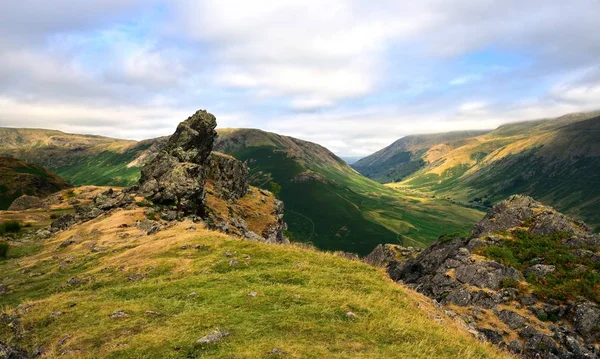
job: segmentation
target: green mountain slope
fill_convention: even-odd
[[[397,182],[424,167],[426,163],[432,161],[450,151],[457,146],[460,146],[466,139],[486,133],[488,131],[461,131],[455,132],[437,134],[417,135],[406,136],[398,140],[381,150],[357,161],[351,166],[364,175],[381,183]],[[423,157],[427,152],[427,157]]]
[[[465,231],[482,216],[479,211],[412,193],[402,193],[365,178],[324,147],[305,141],[258,130],[240,129],[221,129],[214,150],[227,153],[248,162],[251,172],[253,185],[275,191],[286,204],[286,218],[291,236],[297,241],[310,242],[323,249],[338,250],[367,254],[379,243],[403,243],[407,245],[424,246],[446,231]],[[165,138],[136,142],[93,136],[71,135],[56,131],[0,129],[0,151],[32,160],[45,165],[76,185],[106,185],[125,186],[134,184],[139,177],[140,166],[153,156],[164,142]]]
[[[421,246],[432,241],[447,230],[465,231],[481,215],[479,211],[462,207],[448,202],[414,194],[402,193],[363,177],[332,153],[322,146],[305,141],[258,130],[240,129],[219,130],[219,138],[214,148],[248,162],[251,172],[252,185],[270,189],[281,189],[279,195],[286,205],[286,219],[292,237],[298,241],[311,242],[323,249],[348,251],[364,254],[369,253],[378,243],[399,243]]]
[[[471,138],[460,145],[452,144],[454,148],[395,186],[433,193],[462,201],[483,202],[489,205],[513,194],[527,194],[593,226],[600,229],[600,113],[570,115],[551,120],[543,120],[504,125],[487,134]]]
[[[162,138],[139,142],[127,140],[114,139],[101,136],[70,134],[52,130],[32,129],[0,128],[0,155],[8,155],[41,165],[55,172],[76,186],[92,184],[102,185],[128,186],[135,183],[139,177],[139,166],[146,158],[154,153],[156,146],[164,141]]]
[[[44,169],[43,167],[13,158],[5,157],[0,157],[0,210],[4,210],[8,209],[13,201],[17,198],[23,195],[27,195],[43,197],[63,189],[71,187],[71,185],[57,175]]]
[[[118,210],[89,222],[77,225],[46,240],[24,240],[18,243],[19,253],[31,253],[18,258],[0,259],[1,291],[0,341],[23,349],[30,353],[43,351],[43,357],[95,358],[226,358],[333,358],[504,358],[504,353],[474,338],[450,318],[437,311],[431,301],[391,281],[383,270],[333,255],[292,246],[274,245],[231,238],[188,221],[178,222],[164,230],[152,235],[136,227],[136,221],[144,220],[144,208]],[[216,328],[229,334],[214,343],[197,343]],[[199,226],[194,232],[187,229],[192,225]],[[23,246],[32,246],[34,254]]]

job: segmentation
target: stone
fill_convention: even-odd
[[[349,319],[356,319],[357,317],[358,316],[354,313],[350,311],[349,311],[345,313],[345,317]]]
[[[41,198],[35,196],[23,195],[13,201],[8,210],[11,211],[21,211],[31,209],[43,208],[47,207]]]
[[[154,311],[150,310],[147,310],[146,312],[145,310],[145,314],[152,316],[158,316],[162,314],[159,312]]]
[[[143,167],[139,183],[138,194],[147,198],[156,204],[173,205],[180,211],[186,214],[198,215],[204,217],[206,213],[205,206],[205,194],[204,187],[206,179],[206,167],[216,136],[216,120],[213,114],[200,110],[179,124],[175,132],[169,139],[165,146],[154,159]]]
[[[212,152],[209,157],[205,170],[206,178],[212,182],[218,195],[226,200],[236,200],[246,195],[249,188],[249,169],[246,164],[228,155],[217,152]]]
[[[274,348],[268,352],[267,355],[272,356],[281,356],[285,353],[278,348]]]
[[[521,328],[526,325],[526,319],[517,313],[510,310],[501,310],[498,315],[498,318],[508,325],[513,330]]]
[[[256,297],[258,294],[258,292],[254,291],[252,291],[248,293],[248,296],[251,297]]]
[[[576,330],[584,337],[588,337],[593,334],[595,334],[594,337],[600,337],[600,311],[599,307],[595,304],[590,302],[585,302],[576,306],[575,310],[575,314],[573,319],[575,326]],[[595,331],[597,333],[592,333]]]
[[[51,312],[50,317],[53,318],[57,318],[65,314],[64,312],[59,311],[57,312]]]
[[[406,261],[415,258],[421,251],[421,249],[410,247],[405,247],[393,244],[379,244],[372,252],[363,259],[364,262],[375,266],[386,266],[390,263],[393,262],[397,263]]]
[[[123,310],[117,310],[113,312],[110,317],[114,319],[117,319],[129,317],[129,314]]]
[[[29,354],[24,350],[20,348],[12,346],[10,346],[4,342],[0,340],[0,359],[26,359],[30,358]]]
[[[539,279],[543,278],[544,277],[549,273],[555,272],[556,268],[554,265],[552,265],[536,264],[526,269],[525,274],[525,276],[533,275]]]
[[[218,329],[216,329],[211,332],[198,340],[197,343],[202,344],[212,344],[216,343],[220,341],[224,338],[230,334],[226,331],[222,331]]]
[[[494,344],[498,344],[503,343],[503,336],[499,333],[498,332],[491,329],[486,328],[482,328],[477,330],[490,342]]]

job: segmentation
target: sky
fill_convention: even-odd
[[[138,140],[171,134],[179,123],[200,108],[215,114],[220,127],[245,127],[258,128],[319,143],[341,156],[365,156],[406,135],[473,129],[491,129],[505,123],[600,109],[600,0],[427,0],[413,1],[383,0],[281,0],[277,1],[185,0],[52,0],[4,1],[0,15],[0,126],[47,128]]]

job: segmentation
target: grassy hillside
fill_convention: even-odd
[[[75,227],[43,242],[25,240],[16,244],[22,257],[0,261],[1,283],[5,291],[0,297],[0,305],[3,309],[0,339],[31,352],[41,349],[46,357],[98,358],[232,358],[277,357],[275,347],[285,358],[501,358],[506,356],[473,338],[450,319],[438,313],[429,300],[392,282],[383,270],[333,255],[292,246],[280,246],[234,239],[199,227],[196,231],[187,230],[193,223],[181,222],[150,237],[136,227],[134,223],[144,217],[142,208],[118,212]],[[201,344],[196,341],[216,329],[230,334],[217,343]],[[34,254],[25,255],[27,247],[33,247]]]
[[[13,158],[4,157],[0,157],[0,210],[4,210],[8,208],[15,199],[23,195],[29,195],[43,197],[62,189],[70,187],[70,184],[55,174],[46,170],[43,167]]]
[[[310,242],[324,249],[350,251],[366,255],[379,243],[403,243],[407,245],[424,246],[446,231],[465,231],[482,216],[480,212],[424,196],[402,193],[378,184],[361,176],[343,161],[324,147],[306,141],[257,130],[220,129],[215,150],[233,155],[242,160],[248,161],[254,185],[279,192],[279,196],[286,204],[286,220],[289,225],[289,235],[298,241]],[[139,177],[140,167],[164,144],[165,138],[136,142],[94,136],[72,135],[56,131],[11,129],[0,129],[0,151],[24,158],[30,158],[44,164],[76,185],[105,185],[126,186],[134,184]]]
[[[455,148],[465,143],[466,139],[486,133],[488,131],[459,131],[448,133],[406,136],[396,141],[383,149],[356,162],[351,166],[364,175],[381,183],[397,182],[422,168],[429,162],[434,161],[441,156]]]
[[[286,205],[286,218],[291,236],[297,241],[311,242],[323,249],[348,251],[366,255],[379,243],[402,243],[406,245],[422,246],[434,240],[446,230],[468,231],[469,226],[481,217],[481,212],[416,194],[403,193],[386,187],[360,175],[339,158],[323,147],[309,142],[258,130],[238,129],[221,130],[215,149],[248,162],[251,172],[251,182],[257,186],[270,189],[281,188],[279,195]]]
[[[156,147],[164,139],[157,139],[139,142],[127,140],[114,139],[100,136],[88,135],[69,134],[54,130],[30,129],[0,128],[0,154],[8,155],[41,165],[55,172],[77,186],[90,184],[102,185],[128,186],[135,183],[139,177],[139,165],[150,155],[154,152]]]
[[[529,195],[552,206],[569,215],[583,220],[596,228],[600,228],[600,117],[598,113],[567,115],[553,120],[545,120],[505,125],[487,134],[470,139],[433,161],[428,162],[427,166],[407,178],[395,187],[415,189],[453,198],[461,201],[484,202],[489,205],[512,194],[520,193]]]

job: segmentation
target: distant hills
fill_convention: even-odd
[[[416,190],[450,198],[460,201],[490,205],[512,194],[526,194],[551,205],[598,228],[600,224],[600,112],[565,115],[555,119],[532,121],[504,125],[488,133],[470,136],[466,133],[456,133],[421,136],[410,136],[356,163],[354,167],[363,174],[381,182],[391,182],[395,179],[401,180],[394,187]],[[461,134],[463,138],[451,138]],[[405,153],[396,149],[405,148]]]
[[[0,157],[0,210],[4,210],[8,209],[14,200],[23,195],[43,197],[66,188],[72,187],[71,185],[57,175],[44,169],[43,167],[13,158],[4,157]]]
[[[289,137],[253,129],[221,129],[214,149],[248,162],[251,172],[251,184],[277,192],[286,205],[285,219],[289,226],[289,234],[295,241],[310,242],[323,249],[348,251],[367,255],[378,243],[403,243],[407,245],[425,246],[446,231],[465,231],[482,216],[480,211],[414,193],[408,194],[389,188],[362,176],[323,146]],[[166,137],[137,142],[96,136],[68,134],[57,131],[26,129],[0,129],[0,153],[34,161],[54,171],[76,185],[98,185],[131,186],[139,179],[140,167],[156,154],[165,142]]]

